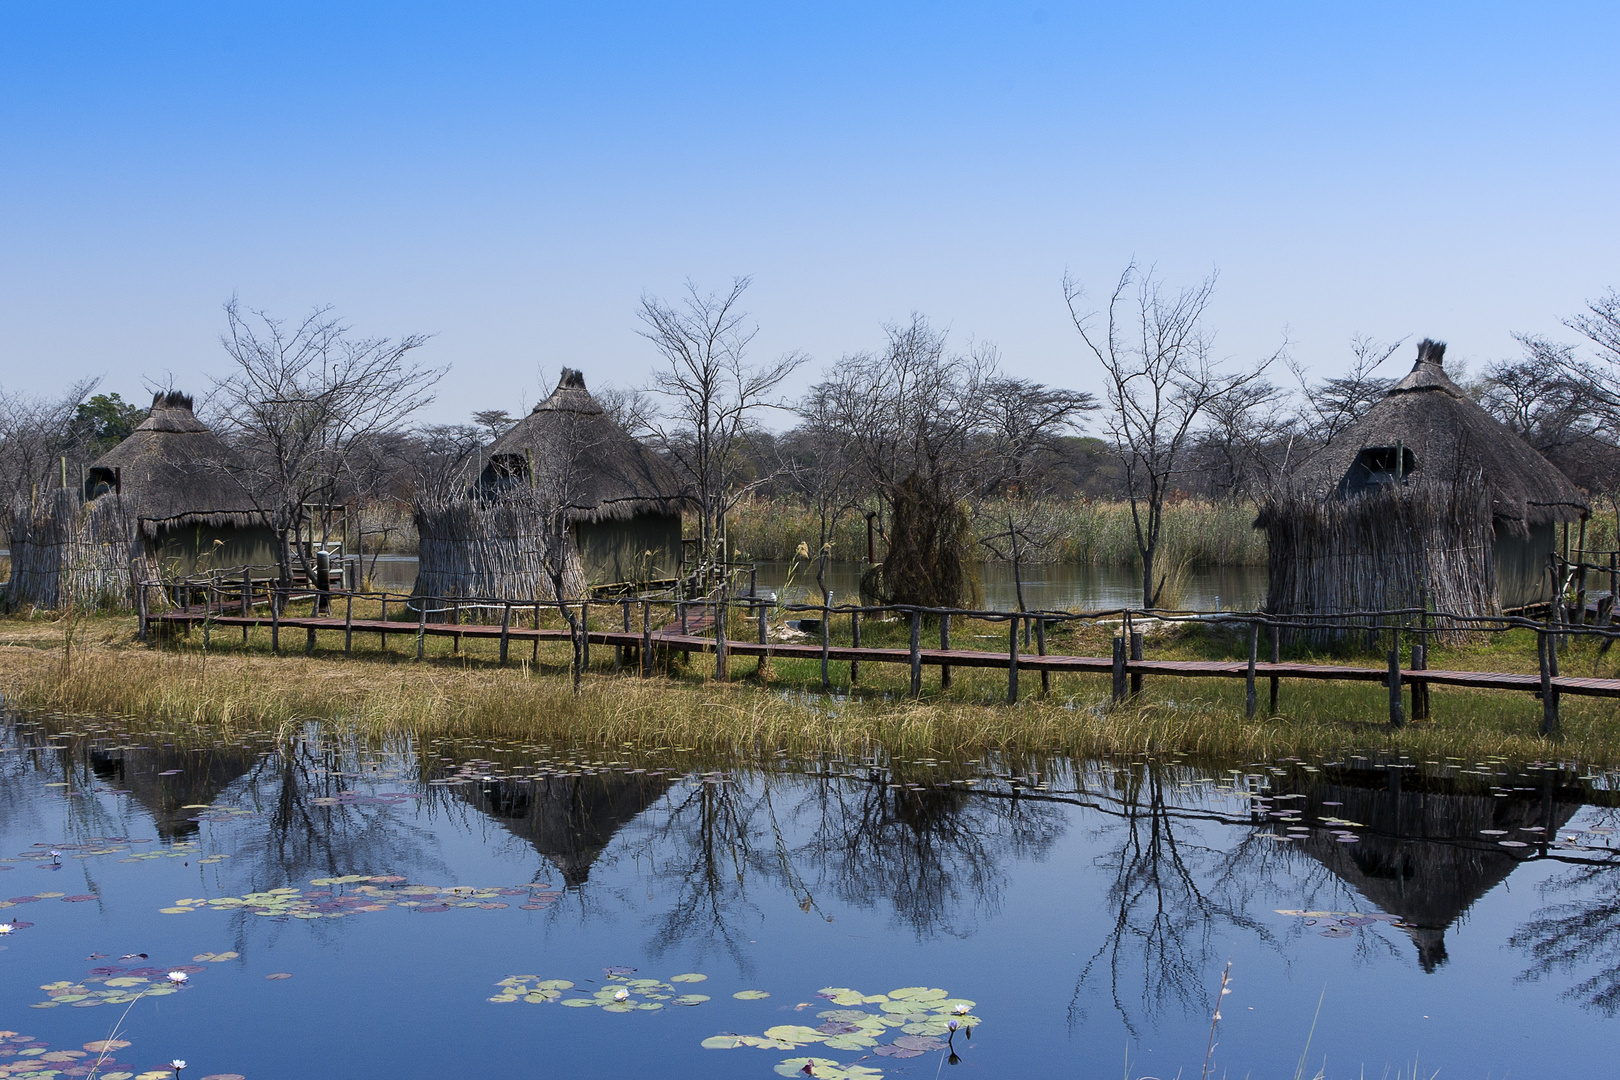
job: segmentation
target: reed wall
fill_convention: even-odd
[[[140,576],[146,568],[146,551],[131,510],[116,493],[83,504],[74,491],[54,491],[14,508],[11,526],[11,575],[6,604],[13,610],[26,607],[55,609],[72,605],[96,610],[129,608],[132,595],[132,574]]]
[[[475,597],[532,600],[556,599],[544,563],[547,545],[532,509],[517,503],[457,499],[416,506],[414,517],[419,539],[419,566],[413,593],[418,596],[446,598]],[[570,543],[565,573],[565,594],[570,597],[581,595],[585,586],[576,546]]]

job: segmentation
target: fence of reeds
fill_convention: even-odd
[[[10,576],[6,599],[7,607],[127,609],[133,581],[142,576],[143,549],[132,514],[120,495],[109,495],[85,504],[72,490],[55,490],[14,508],[11,525]]]

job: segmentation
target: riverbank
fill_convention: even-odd
[[[502,730],[549,743],[691,747],[714,757],[762,760],[775,753],[866,752],[954,757],[1011,749],[1054,751],[1083,757],[1177,753],[1221,759],[1324,758],[1347,751],[1391,752],[1424,759],[1564,759],[1597,766],[1620,764],[1620,724],[1614,702],[1565,698],[1562,738],[1547,742],[1534,735],[1540,704],[1522,693],[1436,689],[1433,719],[1393,729],[1383,722],[1386,692],[1378,685],[1284,682],[1278,715],[1247,718],[1241,680],[1151,679],[1141,701],[1110,708],[1107,676],[1062,676],[1043,700],[1031,674],[1023,703],[1005,706],[1005,673],[959,668],[949,692],[930,682],[921,701],[906,698],[904,668],[865,667],[857,695],[821,694],[818,664],[774,659],[761,679],[753,660],[733,659],[733,682],[716,683],[706,655],[671,664],[651,680],[612,672],[611,649],[598,648],[579,695],[570,690],[564,645],[542,646],[538,668],[525,656],[504,669],[495,664],[495,643],[469,641],[460,656],[446,639],[431,640],[426,663],[414,661],[414,636],[404,629],[388,653],[358,639],[352,659],[323,646],[313,655],[270,656],[267,636],[257,632],[244,650],[236,631],[217,630],[208,649],[197,634],[150,647],[135,640],[133,618],[103,616],[79,620],[70,638],[65,620],[0,619],[0,685],[8,704],[86,715],[140,717],[212,730],[299,724],[311,719],[333,719],[375,733],[445,733]],[[1445,658],[1454,667],[1505,666],[1516,656],[1504,642]],[[1218,641],[1156,642],[1156,655],[1195,655],[1219,647]]]

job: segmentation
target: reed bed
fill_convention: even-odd
[[[1265,537],[1253,527],[1257,509],[1253,503],[1187,498],[1166,504],[1159,559],[1185,567],[1225,566],[1263,566],[1266,561]],[[1076,498],[1051,500],[1041,507],[1041,515],[1056,539],[1042,551],[1034,552],[1028,561],[1103,567],[1135,565],[1139,559],[1128,501]],[[760,560],[789,560],[801,544],[814,551],[821,531],[815,509],[791,499],[754,499],[743,502],[728,518],[732,548]],[[860,513],[846,513],[839,521],[832,538],[834,559],[855,560],[866,556],[866,522]],[[993,502],[981,506],[982,520],[997,521],[999,506]],[[986,559],[993,558],[987,548],[980,548]]]
[[[132,642],[130,620],[105,617],[82,621],[69,661],[64,659],[65,626],[43,620],[0,621],[0,688],[10,703],[80,714],[138,717],[226,732],[331,720],[371,736],[472,733],[498,729],[564,745],[683,746],[722,759],[767,761],[777,752],[921,754],[959,759],[991,752],[1043,751],[1085,756],[1185,754],[1224,760],[1329,756],[1350,749],[1439,757],[1571,758],[1597,767],[1620,763],[1620,736],[1612,704],[1590,699],[1565,700],[1562,739],[1548,743],[1534,734],[1539,707],[1527,694],[1436,690],[1435,720],[1393,729],[1382,723],[1384,689],[1360,684],[1285,683],[1280,716],[1246,718],[1240,680],[1151,679],[1142,700],[1111,709],[1106,676],[1067,676],[1055,681],[1052,696],[1004,706],[1005,675],[960,669],[949,693],[931,685],[920,702],[903,697],[903,670],[868,669],[856,698],[821,694],[816,663],[772,661],[766,681],[744,671],[731,683],[712,682],[709,656],[652,679],[612,674],[602,656],[576,696],[564,674],[564,646],[544,646],[538,669],[524,660],[498,668],[472,644],[457,657],[442,640],[421,665],[397,653],[271,657],[257,639],[252,646],[171,642],[160,650]],[[753,666],[734,659],[734,673]]]

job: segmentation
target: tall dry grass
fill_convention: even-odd
[[[1265,535],[1251,527],[1257,511],[1253,504],[1187,498],[1166,504],[1159,558],[1180,567],[1265,565],[1266,555]],[[1058,539],[1030,560],[1074,565],[1119,567],[1137,564],[1138,556],[1130,507],[1126,501],[1079,498],[1052,501],[1045,509]],[[733,548],[759,560],[788,560],[802,542],[815,551],[819,534],[819,520],[813,509],[792,499],[756,499],[743,502],[728,518]],[[866,554],[866,524],[860,514],[846,514],[833,533],[834,559],[860,559]],[[985,521],[997,521],[997,504],[989,503],[982,508]]]

